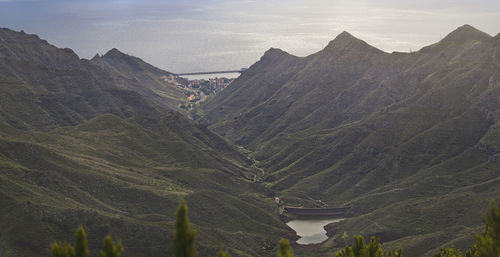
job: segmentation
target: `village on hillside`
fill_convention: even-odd
[[[174,85],[184,90],[186,95],[186,103],[180,105],[180,108],[188,110],[192,108],[194,103],[201,102],[205,100],[209,95],[215,95],[223,90],[232,83],[236,79],[232,78],[219,77],[207,79],[197,79],[191,80],[172,74],[159,77],[166,82]]]

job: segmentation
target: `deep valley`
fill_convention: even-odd
[[[345,214],[340,221],[326,225],[327,240],[313,245],[292,244],[297,256],[332,256],[347,243],[342,235],[378,236],[388,250],[403,247],[405,257],[427,256],[451,244],[463,249],[473,245],[472,234],[482,229],[481,215],[486,211],[491,200],[500,197],[500,35],[491,36],[469,25],[462,25],[438,42],[411,53],[381,51],[347,32],[341,33],[321,51],[304,57],[298,57],[273,48],[222,90],[187,109],[186,90],[163,78],[175,75],[155,67],[138,58],[113,49],[90,60],[80,58],[70,49],[57,48],[37,36],[0,28],[0,257],[49,256],[51,242],[72,240],[76,228],[82,224],[89,235],[89,247],[93,250],[101,248],[101,240],[107,233],[122,240],[125,250],[121,256],[173,256],[172,245],[176,209],[182,197],[189,205],[189,217],[196,232],[199,256],[213,256],[223,247],[234,256],[275,256],[279,239],[283,237],[295,242],[299,237],[285,223],[294,216],[280,211],[274,197],[280,197],[280,206],[320,208],[343,208]]]

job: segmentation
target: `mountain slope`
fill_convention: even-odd
[[[122,240],[126,250],[122,256],[171,256],[172,231],[174,226],[174,212],[181,197],[185,198],[190,208],[190,217],[198,234],[200,256],[213,256],[223,245],[238,256],[261,255],[275,251],[261,246],[277,241],[280,235],[289,233],[276,216],[271,191],[250,181],[254,173],[248,169],[251,162],[223,140],[198,123],[192,121],[130,84],[125,89],[117,80],[118,72],[145,82],[151,71],[151,65],[130,75],[123,66],[120,72],[77,57],[70,49],[58,49],[35,36],[0,28],[0,256],[48,256],[51,242],[55,240],[72,241],[74,230],[82,224],[88,232],[90,249],[94,251],[102,246],[101,240],[108,233]]]
[[[112,75],[115,85],[120,87],[138,92],[159,104],[167,106],[178,111],[183,111],[178,106],[186,101],[185,90],[164,80],[162,77],[172,75],[172,73],[159,69],[145,62],[139,58],[125,54],[114,48],[101,57],[97,55],[90,61],[94,64],[105,70]]]
[[[487,206],[489,199],[500,195],[500,168],[497,161],[499,153],[494,146],[498,145],[497,129],[499,120],[500,70],[500,35],[492,37],[465,24],[437,43],[414,53],[385,53],[374,48],[346,32],[342,33],[320,52],[303,58],[290,56],[278,50],[269,51],[223,92],[203,104],[205,116],[201,119],[218,133],[234,142],[250,149],[258,165],[267,172],[261,179],[280,193],[291,204],[304,204],[303,199],[319,199],[333,206],[349,205],[355,217],[340,223],[334,231],[347,231],[351,234],[391,235],[382,241],[404,242],[407,256],[418,256],[458,239],[480,225],[480,214]],[[334,238],[322,246],[330,250],[342,243]],[[462,203],[450,212],[441,212],[457,202]],[[463,246],[473,241],[459,240],[456,245]],[[260,95],[251,92],[265,92]]]

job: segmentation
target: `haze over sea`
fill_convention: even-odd
[[[358,0],[341,1],[323,0],[185,0],[181,1],[139,0],[73,0],[0,0],[0,26],[36,34],[59,47],[72,48],[81,58],[92,58],[96,53],[103,54],[114,46],[126,53],[137,56],[163,69],[174,72],[185,72],[234,69],[251,66],[270,47],[280,48],[295,55],[304,56],[318,51],[339,33],[345,30],[375,46],[388,52],[417,50],[422,47],[437,41],[448,32],[463,24],[470,24],[490,34],[500,31],[500,25],[497,21],[500,16],[500,2],[496,0],[438,0],[409,1],[387,0],[380,1]]]

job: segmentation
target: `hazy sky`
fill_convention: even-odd
[[[81,58],[90,58],[97,53],[103,54],[108,50],[115,47],[125,52],[139,57],[161,68],[174,72],[184,72],[206,70],[237,69],[250,66],[270,47],[277,47],[295,55],[304,56],[320,50],[339,33],[345,30],[374,46],[387,52],[417,50],[426,45],[436,42],[460,25],[469,24],[492,35],[500,33],[500,0],[345,0],[181,0],[177,1],[167,0],[0,0],[0,26],[36,34],[57,46],[73,48]]]

